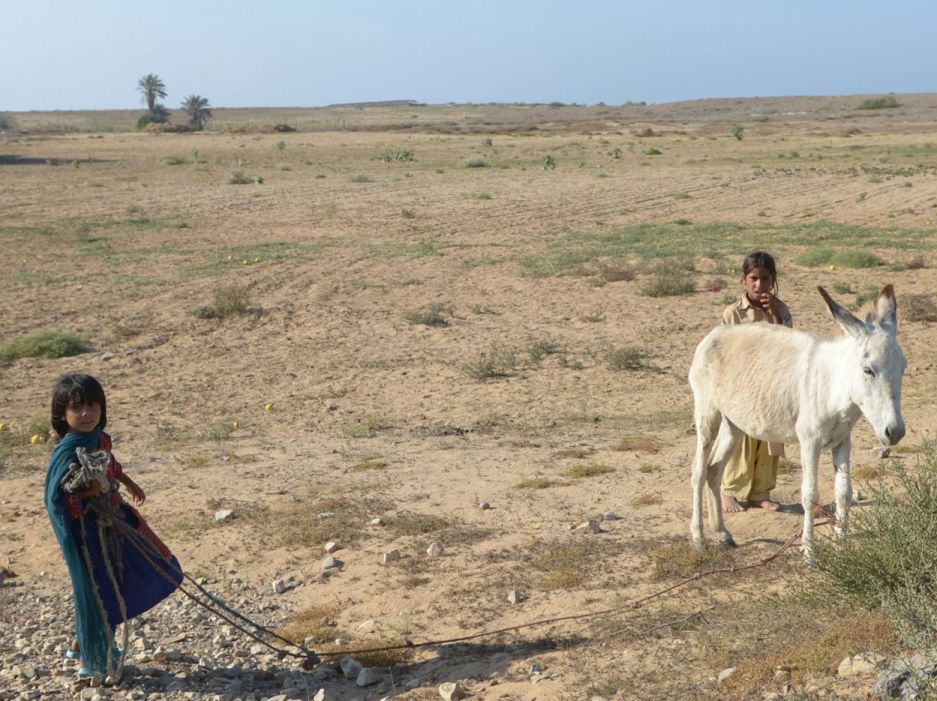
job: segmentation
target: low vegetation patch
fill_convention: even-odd
[[[89,349],[85,341],[71,332],[44,330],[22,336],[0,346],[0,361],[10,361],[22,358],[41,358],[48,359],[65,357],[77,355]]]
[[[350,438],[358,438],[373,437],[379,432],[390,428],[391,424],[386,418],[378,415],[369,415],[354,423],[343,428],[343,434]]]
[[[887,97],[865,99],[856,109],[867,110],[888,109],[900,107],[900,104],[895,97],[888,96]]]
[[[512,376],[516,372],[518,365],[517,351],[494,344],[488,351],[484,351],[462,364],[463,370],[471,377],[477,380],[481,380],[503,378]]]
[[[445,327],[449,325],[449,319],[452,315],[452,306],[439,303],[432,303],[418,310],[409,312],[404,316],[408,322],[415,325],[424,325],[434,327]]]
[[[816,247],[808,249],[795,258],[795,263],[806,267],[817,267],[825,265],[846,268],[870,268],[882,265],[882,261],[874,254],[868,251],[853,249],[840,250],[828,247]]]
[[[615,471],[613,467],[600,463],[586,463],[572,466],[562,472],[563,475],[574,479],[582,479],[607,474]]]
[[[523,489],[545,489],[558,484],[558,482],[544,477],[536,477],[523,480],[515,484],[513,488],[518,490]]]
[[[937,322],[937,307],[932,296],[927,294],[906,294],[901,296],[901,318],[903,321],[932,323]]]
[[[690,294],[695,291],[694,281],[685,275],[675,274],[671,271],[663,271],[655,274],[641,285],[640,291],[644,296],[657,297],[680,296]]]
[[[222,319],[228,317],[245,314],[250,311],[250,296],[248,287],[235,283],[218,286],[213,292],[213,304],[196,308],[192,313],[197,317],[203,319]]]
[[[660,442],[656,439],[652,437],[643,435],[628,435],[621,438],[612,448],[612,450],[623,452],[640,452],[652,454],[657,454],[660,450]]]
[[[618,371],[639,371],[653,369],[653,366],[647,360],[649,353],[643,349],[630,345],[622,348],[611,347],[606,350],[605,355],[608,366],[611,370]]]

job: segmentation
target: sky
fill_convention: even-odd
[[[167,86],[166,106],[175,109],[188,94],[207,98],[212,107],[310,107],[349,102],[407,99],[428,103],[553,102],[618,105],[629,101],[655,103],[715,97],[937,92],[937,3],[932,0],[383,0],[203,0],[139,2],[124,0],[3,0],[0,20],[4,26],[0,46],[0,111],[114,109],[141,108],[137,82],[144,74],[156,73]]]

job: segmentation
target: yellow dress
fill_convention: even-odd
[[[768,500],[775,486],[780,457],[783,453],[783,446],[772,444],[744,435],[740,443],[726,464],[722,482],[722,491],[740,502]],[[723,315],[723,323],[729,324],[762,322],[771,323],[770,319],[764,311],[752,305],[748,299],[747,295],[743,294],[740,299],[726,308]],[[787,326],[793,325],[789,309],[780,300],[776,300],[782,322]]]

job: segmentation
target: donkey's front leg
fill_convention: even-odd
[[[801,457],[803,473],[802,482],[802,504],[804,511],[804,523],[802,537],[803,549],[805,560],[808,565],[812,563],[814,539],[814,506],[819,502],[819,492],[817,482],[818,463],[821,445],[813,441],[801,439]]]
[[[852,497],[850,466],[851,439],[848,435],[841,444],[833,449],[832,454],[835,470],[835,510],[836,522],[834,528],[834,532],[837,537],[845,536],[848,524],[848,513]]]

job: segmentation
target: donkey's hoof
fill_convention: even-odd
[[[731,534],[726,533],[722,537],[719,543],[720,547],[730,548],[737,547],[737,544]]]
[[[692,538],[692,547],[696,550],[704,550],[706,546],[705,540],[701,538]]]

